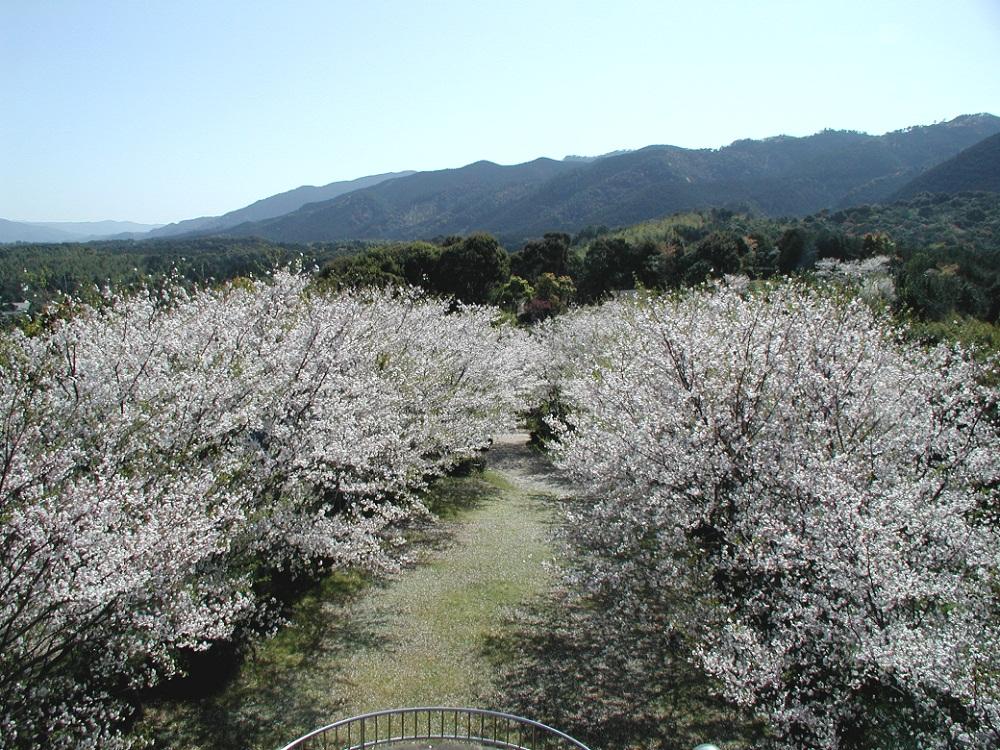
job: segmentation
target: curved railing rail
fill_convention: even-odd
[[[442,740],[464,742],[473,745],[511,750],[589,750],[586,746],[564,733],[535,721],[509,714],[481,709],[450,707],[418,707],[378,711],[345,719],[318,729],[285,746],[282,750],[362,750],[400,743]]]

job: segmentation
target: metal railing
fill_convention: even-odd
[[[586,746],[564,733],[535,721],[509,714],[482,709],[451,707],[418,707],[378,711],[341,720],[313,731],[285,746],[282,750],[362,750],[399,743],[440,740],[455,741],[486,747],[513,750],[589,750]]]

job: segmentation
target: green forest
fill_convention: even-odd
[[[382,243],[367,242],[292,244],[253,239],[214,238],[144,242],[126,241],[35,245],[22,244],[0,247],[0,300],[8,304],[28,299],[36,313],[61,293],[91,299],[103,288],[121,289],[176,278],[197,284],[219,282],[242,276],[262,276],[290,263],[319,270],[319,284],[333,288],[414,286],[470,304],[495,303],[525,324],[565,311],[570,305],[593,303],[631,289],[666,290],[698,285],[727,275],[744,275],[753,281],[789,274],[812,274],[823,261],[854,263],[881,256],[888,259],[883,272],[891,275],[895,290],[889,302],[928,339],[957,338],[995,348],[1000,302],[1000,194],[965,192],[956,195],[926,194],[885,206],[863,206],[799,218],[768,218],[722,209],[682,213],[623,228],[590,225],[576,234],[550,233],[510,250],[488,234],[440,237],[429,241]]]
[[[884,256],[883,273],[892,277],[895,291],[890,300],[897,312],[919,323],[920,333],[933,339],[956,337],[995,347],[996,325],[1000,311],[1000,251],[995,238],[1000,235],[1000,194],[966,192],[955,196],[927,195],[886,206],[866,206],[794,219],[771,219],[721,209],[684,213],[624,228],[587,227],[575,235],[549,233],[508,254],[490,235],[445,238],[434,242],[385,244],[336,258],[322,267],[323,282],[339,286],[420,285],[432,293],[452,295],[467,303],[495,302],[523,322],[537,321],[577,304],[593,303],[630,289],[667,290],[698,285],[728,275],[744,275],[755,281],[788,274],[810,275],[833,261],[850,264]]]
[[[129,240],[39,244],[23,243],[0,245],[0,305],[26,300],[37,310],[62,293],[89,299],[102,289],[122,290],[174,278],[197,284],[228,280],[242,276],[258,276],[270,273],[276,267],[300,262],[305,269],[324,263],[342,254],[358,252],[368,244],[363,242],[319,243],[306,246],[249,239],[203,238],[138,241]]]

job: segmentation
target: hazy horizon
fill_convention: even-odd
[[[748,7],[740,3],[573,3],[497,3],[476,7],[450,0],[417,7],[395,0],[351,6],[310,1],[271,7],[219,1],[207,7],[185,0],[180,2],[124,3],[45,2],[0,8],[0,86],[9,107],[0,132],[0,218],[30,222],[128,221],[152,225],[225,213],[282,191],[387,172],[455,168],[482,159],[505,164],[666,144],[692,148],[720,148],[738,139],[806,135],[832,127],[878,134],[982,112],[1000,113],[1000,5],[988,0],[966,0],[946,7],[930,2],[846,3],[836,9],[781,1]]]

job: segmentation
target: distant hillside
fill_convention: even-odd
[[[421,172],[370,188],[353,192],[330,201],[309,204],[296,211],[269,221],[242,225],[228,232],[238,236],[282,237],[284,241],[304,242],[346,239],[431,237],[444,234],[465,234],[481,228],[503,234],[483,216],[499,211],[504,205],[527,197],[552,178],[581,168],[578,164],[538,158],[526,164],[503,166],[483,160],[458,169]]]
[[[824,212],[814,217],[807,217],[806,222],[816,222],[854,236],[877,232],[887,233],[900,246],[933,250],[962,249],[975,253],[1000,253],[1000,193],[964,191],[957,195],[937,194],[932,195],[922,194],[910,199],[883,205],[860,206],[833,212]]]
[[[718,150],[655,146],[589,161],[543,159],[508,167],[482,161],[457,169],[418,173],[303,207],[281,217],[236,226],[225,233],[296,242],[327,241],[346,239],[411,239],[483,231],[494,233],[509,244],[550,231],[576,231],[587,225],[625,225],[679,211],[717,206],[747,208],[772,216],[802,216],[822,210],[886,200],[917,175],[1000,130],[1000,118],[985,114],[961,116],[947,123],[911,128],[879,136],[847,131],[826,131],[803,138],[780,136],[763,140],[742,140]]]
[[[801,218],[770,218],[716,210],[674,214],[600,234],[603,238],[619,238],[635,244],[650,243],[667,246],[701,238],[721,228],[745,235],[765,236],[773,244],[789,228],[800,227],[819,235],[829,233],[861,238],[869,234],[887,234],[901,251],[921,249],[931,251],[960,250],[975,254],[1000,255],[1000,193],[982,192],[963,192],[959,195],[921,194],[910,200],[878,205],[862,205],[835,211],[826,210]],[[575,238],[581,246],[593,241],[587,232]]]
[[[335,182],[320,187],[310,186],[303,186],[259,200],[247,206],[216,217],[201,217],[170,224],[149,233],[148,238],[163,238],[198,232],[204,234],[218,232],[243,223],[259,221],[283,215],[296,210],[309,203],[328,200],[353,191],[373,186],[389,180],[414,174],[411,170],[363,177],[354,180]]]
[[[0,243],[27,242],[52,242],[73,241],[76,237],[70,233],[25,223],[0,219]]]
[[[952,194],[965,191],[981,191],[1000,192],[1000,134],[995,134],[964,150],[954,157],[928,170],[907,184],[895,194],[895,199],[905,199],[913,197],[920,193],[943,193]]]
[[[73,242],[86,241],[129,233],[144,233],[161,226],[122,221],[65,222],[17,222],[0,219],[0,243],[21,242]]]
[[[562,160],[566,162],[589,163],[601,159],[624,154],[631,153],[634,149],[620,149],[610,152],[595,156],[567,155]]]

